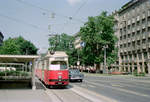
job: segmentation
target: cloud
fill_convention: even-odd
[[[81,2],[83,0],[67,0],[70,5],[75,5],[77,3]]]

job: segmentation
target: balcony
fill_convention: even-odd
[[[139,46],[138,44],[136,47],[136,50],[140,50],[141,48],[140,44]]]
[[[150,48],[150,43],[149,44],[148,42],[147,47]]]
[[[131,47],[131,50],[133,51],[137,50],[136,49],[135,45]]]
[[[132,32],[135,32],[135,28],[132,28]]]
[[[143,34],[142,35],[142,39],[146,39],[146,33],[145,33]]]
[[[147,34],[150,39],[150,32],[147,33],[149,34]]]
[[[138,16],[137,19],[137,21],[140,21],[140,16]]]
[[[123,27],[122,23],[121,25],[120,23],[120,29],[124,28]]]
[[[132,39],[132,42],[134,42],[136,38],[134,36]]]
[[[128,38],[127,41],[128,43],[131,42],[131,38]]]
[[[132,21],[132,23],[135,23],[135,18],[133,18]]]
[[[123,49],[120,49],[120,53],[123,53]]]
[[[146,44],[142,44],[142,49],[146,49]]]
[[[123,52],[127,52],[127,48],[125,48],[124,47]]]
[[[137,31],[140,31],[140,26],[137,26]]]
[[[130,34],[131,32],[131,30],[127,30],[127,34]]]
[[[148,27],[150,27],[150,21],[148,21]]]
[[[150,9],[148,12],[148,17],[150,17]]]
[[[136,36],[136,40],[140,40],[141,37],[140,36]]]
[[[145,19],[146,17],[146,15],[144,13],[142,16],[142,19]]]
[[[143,24],[142,27],[142,29],[146,29],[146,24]]]
[[[131,25],[131,20],[128,20],[128,25]]]

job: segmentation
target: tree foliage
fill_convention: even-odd
[[[35,45],[31,43],[32,42],[25,40],[23,37],[19,36],[21,37],[11,38],[10,38],[4,41],[2,46],[0,48],[0,54],[7,54],[16,55],[14,54],[21,55],[27,55],[25,54],[29,55],[33,55],[37,54],[37,50],[38,50],[35,46]]]
[[[77,59],[77,51],[74,47],[74,43],[73,45],[74,41],[74,37],[66,34],[64,33],[60,34],[62,35],[56,35],[49,38],[49,47],[50,45],[49,50],[60,51],[65,51],[69,56],[69,63],[70,65],[74,65]]]
[[[81,40],[85,42],[85,46],[82,50],[82,56],[83,62],[87,65],[99,64],[104,61],[104,52],[103,47],[107,45],[108,46],[107,51],[107,60],[108,64],[114,63],[115,59],[116,61],[117,52],[116,54],[115,44],[117,40],[116,36],[114,35],[114,31],[113,29],[114,25],[113,21],[114,22],[113,16],[107,16],[107,12],[102,12],[101,15],[94,17],[90,17],[88,18],[88,22],[85,23],[83,27],[82,26],[79,33],[81,37]]]

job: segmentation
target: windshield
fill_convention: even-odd
[[[80,71],[78,70],[71,70],[68,72],[75,74],[80,73]]]
[[[67,69],[67,63],[64,61],[53,61],[52,63],[51,61],[50,69],[53,70],[62,70]]]

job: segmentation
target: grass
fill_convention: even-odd
[[[30,75],[26,72],[18,71],[11,71],[8,70],[0,72],[0,76],[6,76],[4,75],[9,76],[26,76]]]

